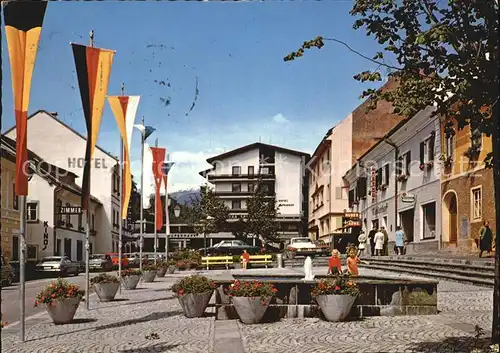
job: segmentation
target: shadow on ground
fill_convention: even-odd
[[[167,312],[158,312],[152,313],[143,317],[139,318],[132,319],[105,325],[101,326],[95,328],[95,331],[104,330],[110,328],[115,328],[127,326],[136,324],[141,323],[157,320],[165,318],[172,316],[179,315],[183,313],[180,309],[175,311]]]
[[[482,349],[488,351],[491,342],[491,338],[477,338],[469,336],[465,336],[463,337],[453,337],[447,338],[441,341],[429,342],[431,341],[424,342],[412,343],[405,351],[413,352],[432,353],[438,352],[447,353],[470,353],[475,348]]]
[[[117,351],[120,353],[140,353],[165,352],[177,347],[180,345],[175,344],[159,343],[147,347],[141,348],[134,348],[122,350]]]

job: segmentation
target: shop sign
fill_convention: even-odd
[[[372,201],[372,203],[376,202],[377,197],[376,180],[376,171],[374,166],[371,166],[370,169],[370,186]]]
[[[43,224],[44,229],[43,240],[43,246],[42,250],[46,250],[49,242],[48,226],[48,222],[46,221],[44,221]]]

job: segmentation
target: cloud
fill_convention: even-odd
[[[273,117],[272,119],[275,123],[284,124],[288,123],[290,121],[281,113],[279,113],[274,116]]]

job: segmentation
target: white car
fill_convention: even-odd
[[[298,255],[299,256],[307,256],[314,257],[317,252],[317,248],[310,238],[302,237],[300,238],[292,238],[286,249],[286,254],[288,258],[293,258]]]

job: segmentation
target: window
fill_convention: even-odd
[[[248,175],[254,175],[254,166],[248,166]]]
[[[78,230],[83,230],[83,215],[84,214],[80,213],[78,215]]]
[[[358,199],[362,199],[366,198],[367,194],[367,178],[365,177],[360,177],[357,182],[356,191],[356,198]]]
[[[30,221],[37,221],[38,219],[38,202],[27,202],[27,220]]]
[[[93,214],[91,214],[91,230],[94,231],[95,229],[95,215]]]
[[[436,214],[436,202],[431,202],[433,203],[426,204],[422,206],[423,222],[423,239],[434,238],[435,236]]]
[[[69,227],[71,226],[71,215],[67,214],[65,218],[66,218],[66,226]],[[66,207],[70,207],[71,205],[68,203],[66,203]]]
[[[445,157],[451,159],[453,159],[454,155],[454,135],[449,135],[451,136],[447,136],[445,140],[445,147],[444,145],[445,151]]]
[[[232,203],[232,209],[239,209],[237,210],[241,209],[241,201],[239,200],[233,200]]]
[[[420,143],[420,165],[425,164],[434,161],[435,138],[435,137],[434,133],[433,135],[432,133],[431,137]]]
[[[472,220],[481,220],[482,218],[482,189],[481,187],[477,187],[472,189],[471,190],[471,194],[472,216]]]
[[[61,239],[56,239],[56,254],[57,256],[61,256]]]
[[[18,261],[19,259],[19,237],[14,235],[13,237],[12,250],[12,260],[14,261]]]
[[[239,183],[233,183],[232,186],[232,192],[241,192],[241,184]]]
[[[82,261],[83,259],[83,241],[79,240],[77,240],[77,261]]]
[[[339,186],[335,188],[335,197],[338,201],[339,200],[343,199],[343,187],[339,187]]]
[[[354,205],[355,197],[355,191],[354,189],[350,189],[348,195],[348,204],[350,208]]]
[[[253,183],[249,183],[248,186],[248,192],[252,192],[251,193],[255,192],[255,184]]]
[[[58,214],[57,219],[58,219],[58,223],[62,223],[63,219],[61,212],[62,202],[60,199],[58,200],[57,201],[57,210]]]
[[[410,175],[411,165],[411,151],[408,151],[402,155],[401,158],[400,164],[398,165],[398,169],[397,171],[398,175],[402,175],[401,174],[409,176]]]
[[[261,170],[261,174],[265,175],[269,174],[269,168],[267,167],[262,167]]]
[[[18,210],[18,198],[16,194],[15,187],[15,182],[13,182],[13,208],[14,210]]]
[[[241,167],[239,166],[233,166],[232,169],[232,175],[241,175]]]
[[[482,132],[478,129],[480,128],[476,128],[471,131],[471,147],[478,151],[480,151],[482,148]]]

